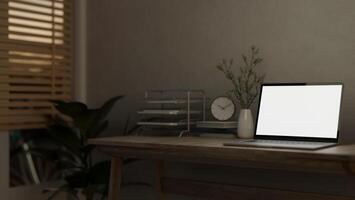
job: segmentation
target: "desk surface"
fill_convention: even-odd
[[[192,137],[185,137],[181,138],[173,137],[158,137],[136,136],[119,136],[121,137],[102,138],[89,140],[89,144],[97,145],[104,152],[124,157],[133,157],[158,160],[160,159],[178,161],[184,161],[215,164],[245,166],[257,166],[269,168],[298,169],[312,169],[316,171],[340,171],[355,172],[355,144],[345,145],[341,145],[314,151],[306,150],[282,149],[268,148],[236,147],[224,146],[223,143],[232,139],[216,138]]]

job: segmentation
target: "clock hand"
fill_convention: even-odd
[[[217,105],[217,106],[224,110],[224,107],[218,104]]]
[[[223,109],[227,108],[233,104],[232,103],[228,104],[228,105],[223,107]]]

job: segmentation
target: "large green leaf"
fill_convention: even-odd
[[[58,101],[50,101],[53,102],[55,104],[55,108],[61,113],[63,114],[71,117],[74,118],[80,115],[80,114],[84,112],[88,109],[86,105],[80,102],[68,102],[60,101],[56,100]]]
[[[97,117],[98,119],[96,120],[100,121],[104,120],[115,104],[119,99],[123,98],[123,96],[118,96],[114,97],[105,102],[101,108],[98,110],[100,110],[98,115]]]
[[[93,124],[97,124],[96,116],[98,115],[99,110],[97,109],[89,109],[82,113],[74,119],[74,124],[80,131],[81,135],[86,137],[87,139],[88,131],[95,125]]]
[[[102,125],[102,121],[106,118],[108,114],[111,110],[116,102],[124,96],[117,96],[112,98],[105,103],[98,109],[89,109],[84,112],[83,112],[74,119],[74,123],[80,130],[82,135],[83,134],[86,138],[93,137],[95,134],[95,137],[101,133],[97,132],[101,132],[106,128],[107,124],[105,121]]]
[[[81,140],[76,131],[72,128],[68,126],[59,124],[53,124],[55,125],[51,125],[48,130],[50,135],[57,143],[57,144],[65,147],[69,149],[74,152],[77,152],[77,154],[82,146],[81,143]]]
[[[80,158],[71,152],[65,151],[66,150],[60,148],[58,149],[53,149],[41,148],[37,147],[35,148],[31,148],[30,151],[32,155],[40,157],[53,163],[54,163],[57,169],[62,170],[62,169],[69,170],[74,168],[76,169],[82,167],[83,164],[80,162]]]
[[[109,123],[107,119],[106,121],[102,122],[102,123],[97,125],[93,127],[89,130],[88,131],[88,138],[94,138],[101,134],[103,131],[107,129]]]

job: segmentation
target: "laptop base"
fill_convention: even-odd
[[[333,146],[337,145],[337,143],[316,142],[304,141],[297,141],[277,140],[273,140],[255,139],[251,139],[249,140],[241,140],[229,142],[222,144],[225,146],[234,146],[247,147],[268,148],[274,148],[291,149],[312,150],[316,150]]]

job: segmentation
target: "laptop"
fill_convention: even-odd
[[[230,146],[244,146],[268,148],[283,148],[298,149],[315,150],[336,145],[338,143],[339,131],[339,121],[343,87],[343,83],[289,83],[279,84],[262,84],[261,88],[259,104],[255,130],[254,139],[239,140],[226,143],[223,145]]]

